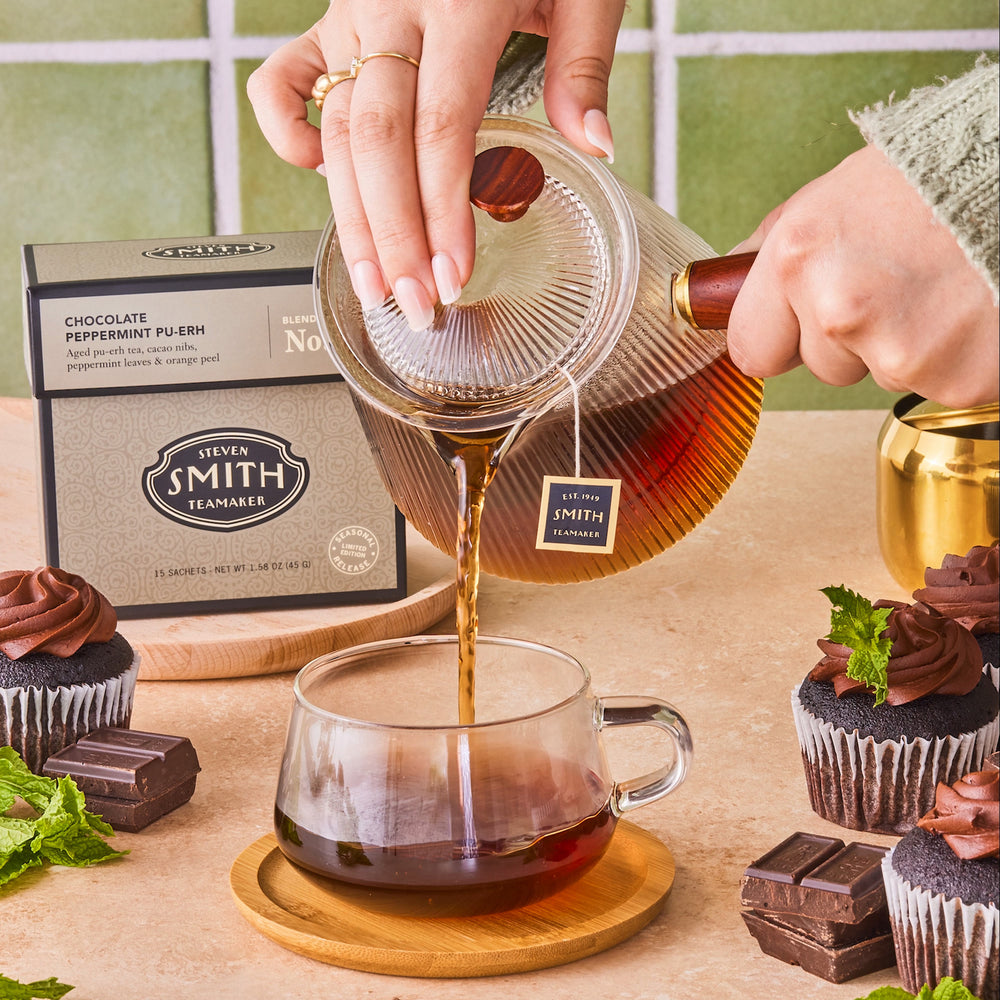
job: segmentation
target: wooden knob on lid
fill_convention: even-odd
[[[491,217],[501,222],[510,222],[521,218],[543,189],[545,180],[543,168],[537,158],[523,148],[511,146],[497,146],[485,150],[476,156],[470,184],[470,198],[473,204],[487,212]]]

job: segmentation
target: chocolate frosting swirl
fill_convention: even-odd
[[[941,783],[937,785],[935,806],[916,823],[922,830],[941,835],[958,858],[968,860],[1000,856],[1000,771],[981,771],[968,774],[951,786]]]
[[[945,555],[940,568],[926,568],[924,576],[925,586],[913,592],[914,599],[937,608],[976,634],[997,633],[1000,629],[1000,574],[997,569],[1000,562],[1000,542],[990,546],[973,546],[965,556],[950,554]]]
[[[983,663],[981,650],[972,634],[936,609],[921,603],[910,605],[896,601],[881,600],[874,603],[873,608],[892,608],[886,627],[891,644],[887,675],[887,704],[901,705],[931,694],[962,695],[969,693],[982,677]],[[825,655],[808,676],[815,681],[832,681],[838,697],[849,692],[868,690],[864,684],[847,676],[847,664],[852,651],[849,647],[822,638],[817,644]]]
[[[13,661],[31,653],[42,652],[65,658],[74,654],[84,643],[107,642],[115,635],[118,616],[109,601],[81,577],[53,567],[41,567],[33,571],[9,571],[0,573],[0,650]]]

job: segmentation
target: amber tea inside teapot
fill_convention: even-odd
[[[487,117],[477,137],[477,154],[508,147],[526,151],[540,166],[537,196],[506,218],[475,207],[477,250],[473,276],[456,303],[438,307],[430,328],[412,332],[393,299],[364,313],[353,292],[332,219],[320,242],[315,279],[320,325],[337,366],[350,385],[383,482],[408,521],[444,553],[456,552],[456,475],[471,456],[487,467],[472,472],[489,497],[474,496],[458,519],[475,519],[481,570],[521,581],[560,583],[597,579],[637,565],[673,545],[704,518],[728,489],[748,453],[760,411],[761,383],[740,373],[729,360],[723,331],[698,329],[675,314],[670,302],[670,278],[693,260],[715,256],[709,246],[643,195],[619,183],[603,164],[577,151],[554,130],[524,118]]]

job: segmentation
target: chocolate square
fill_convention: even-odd
[[[800,934],[790,927],[783,926],[768,916],[753,911],[743,911],[742,916],[748,928],[764,953],[790,964],[797,965],[810,973],[833,983],[841,983],[868,973],[893,966],[896,962],[892,932],[838,947],[823,945],[804,934]]]
[[[870,914],[887,906],[881,875],[881,861],[887,849],[855,842],[847,845],[836,839],[797,832],[748,867],[741,882],[741,902],[752,909],[769,912],[787,913],[841,923],[856,923]]]
[[[50,777],[71,776],[84,794],[88,810],[101,815],[115,829],[135,832],[192,798],[200,766],[196,752],[187,738],[120,728],[105,727],[92,732],[47,759],[42,773]]]

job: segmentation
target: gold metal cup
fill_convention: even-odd
[[[1000,486],[1000,430],[997,405],[962,410],[946,410],[915,395],[905,396],[896,403],[878,435],[876,494],[878,539],[883,558],[892,576],[910,592],[923,586],[925,567],[938,567],[947,553],[964,554],[974,545],[992,545],[1000,534],[997,491]]]

